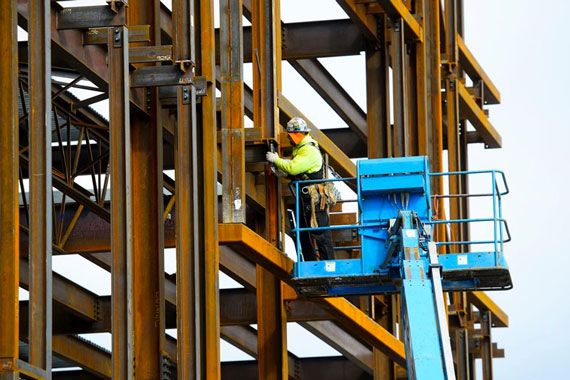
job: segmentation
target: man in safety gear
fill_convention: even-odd
[[[286,130],[293,147],[291,159],[284,159],[274,152],[267,152],[266,157],[267,161],[274,164],[276,168],[288,174],[296,180],[312,180],[323,179],[326,169],[323,164],[323,159],[317,143],[309,134],[307,123],[301,117],[294,117],[287,124]],[[331,230],[320,230],[301,234],[300,238],[303,255],[306,261],[334,259],[334,251]],[[321,205],[315,204],[314,200],[309,193],[309,188],[315,190],[316,186],[303,185],[302,189],[300,225],[301,228],[312,226],[324,227],[329,226],[329,220],[328,209]],[[318,255],[315,251],[312,241],[316,243]]]

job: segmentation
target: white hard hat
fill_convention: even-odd
[[[309,129],[304,119],[299,117],[293,117],[287,124],[286,131],[289,133],[301,132],[302,133],[309,133]]]

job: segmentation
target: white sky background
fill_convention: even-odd
[[[517,1],[467,0],[465,6],[465,39],[468,46],[501,92],[502,104],[490,107],[490,120],[503,136],[503,150],[484,150],[475,145],[470,151],[471,168],[499,168],[506,172],[512,193],[505,199],[504,215],[509,221],[514,241],[505,248],[514,283],[514,289],[508,292],[496,292],[491,295],[510,316],[509,329],[493,329],[494,337],[506,351],[506,358],[493,362],[497,379],[560,379],[568,377],[564,364],[570,352],[570,335],[567,325],[570,315],[567,292],[563,280],[568,277],[566,270],[570,265],[570,256],[566,253],[568,232],[565,220],[570,212],[570,208],[566,199],[570,158],[568,143],[570,136],[570,72],[570,45],[565,38],[570,2],[560,0],[537,3],[529,0]]]
[[[568,232],[565,221],[570,213],[568,201],[564,196],[568,191],[570,124],[570,44],[566,39],[567,16],[570,12],[570,2],[562,0],[539,2],[528,0],[465,0],[465,42],[501,92],[502,104],[489,107],[491,121],[503,137],[503,149],[484,150],[482,145],[471,145],[470,150],[470,169],[500,169],[505,171],[512,192],[504,199],[504,217],[509,220],[513,241],[504,248],[514,282],[514,289],[508,292],[495,292],[490,295],[510,316],[510,328],[493,330],[494,338],[506,352],[506,358],[493,361],[496,379],[567,378],[564,362],[570,353],[570,335],[566,323],[570,318],[570,308],[564,282],[570,265],[570,255],[566,253]],[[285,61],[283,67],[283,93],[314,123],[321,128],[344,127],[344,123]],[[364,60],[362,56],[330,58],[320,60],[365,111],[366,107]],[[292,22],[343,18],[347,17],[334,0],[281,0],[283,22]],[[92,267],[82,258],[74,265],[54,257],[54,269],[100,294],[110,294],[110,275]],[[301,356],[334,354],[334,350],[311,339],[297,324],[289,324],[289,350]],[[222,360],[232,360],[248,357],[223,342]],[[103,334],[93,339],[106,346],[110,345],[110,334]],[[167,253],[167,271],[174,271],[172,255]],[[244,76],[249,82],[251,65],[244,65]],[[95,278],[86,273],[101,273]],[[222,285],[232,286],[230,282],[223,280]]]

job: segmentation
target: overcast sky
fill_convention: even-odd
[[[514,282],[514,289],[508,292],[497,292],[490,294],[510,316],[510,328],[493,330],[494,338],[506,352],[506,358],[493,361],[496,379],[558,379],[567,378],[564,362],[570,354],[570,335],[566,322],[570,320],[567,285],[570,256],[567,252],[569,234],[567,221],[570,208],[564,195],[568,194],[570,119],[570,44],[566,36],[567,18],[570,13],[570,2],[562,0],[537,1],[525,0],[465,0],[465,42],[501,92],[502,104],[490,107],[490,120],[503,137],[503,149],[485,150],[479,145],[470,147],[470,169],[501,169],[506,172],[512,193],[504,200],[504,217],[509,220],[513,241],[504,248]],[[344,123],[300,77],[288,64],[283,65],[283,92],[319,127],[344,127]],[[330,58],[320,60],[362,107],[366,110],[364,60],[362,56]],[[334,0],[281,0],[283,22],[347,18]],[[54,258],[54,269],[101,294],[110,292],[110,276],[102,270],[88,267],[84,259],[67,257],[65,265],[59,258]],[[316,341],[307,343],[310,338],[297,325],[289,324],[289,346],[291,351],[301,356],[334,354],[334,350]],[[248,358],[227,344],[223,344],[222,359]],[[111,335],[104,334],[96,338],[98,342],[107,346]],[[173,255],[171,251],[167,255],[167,268],[173,268]],[[251,66],[245,64],[245,78],[249,82]],[[87,280],[86,273],[99,273],[94,280]]]

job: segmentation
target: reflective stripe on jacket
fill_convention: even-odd
[[[275,166],[290,175],[294,176],[305,173],[309,174],[317,172],[321,169],[323,163],[323,159],[317,143],[308,133],[301,142],[297,146],[293,147],[292,155],[291,159],[287,159],[279,158],[274,162]]]

